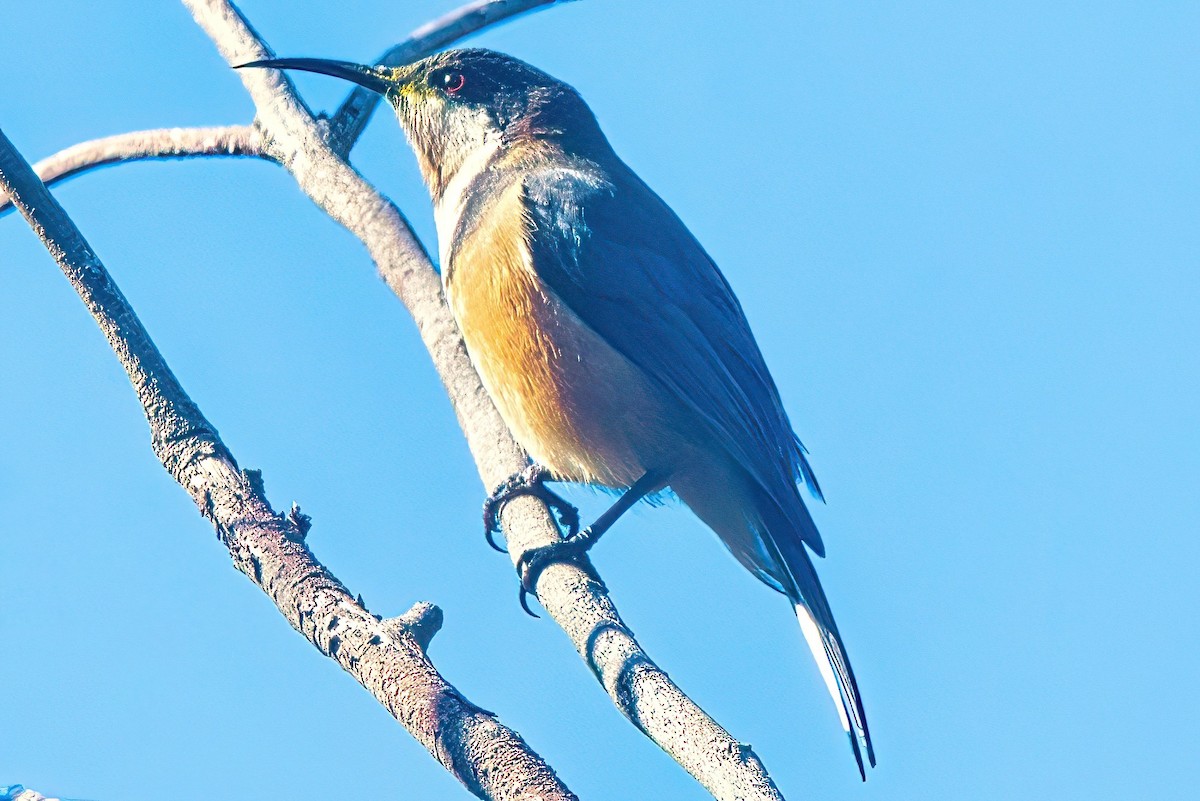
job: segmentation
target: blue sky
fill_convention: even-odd
[[[644,509],[625,519],[594,555],[621,609],[653,657],[734,735],[753,744],[787,797],[831,799],[1191,798],[1196,754],[1200,437],[1196,407],[1200,336],[1200,103],[1197,99],[1199,8],[1193,3],[712,4],[581,0],[478,37],[574,84],[590,102],[618,151],[676,209],[720,264],[741,298],[830,502],[815,511],[830,554],[819,566],[861,681],[881,764],[864,787],[786,603],[751,578],[683,508]],[[320,657],[230,564],[208,526],[153,458],[140,408],[100,334],[23,221],[0,218],[0,427],[0,587],[1,781],[97,801],[163,798],[466,798],[465,792],[335,664]],[[447,612],[431,656],[467,696],[518,729],[583,798],[705,799],[702,789],[617,714],[556,626],[520,614],[511,564],[484,545],[477,518],[483,490],[414,328],[355,240],[311,205],[280,168],[245,160],[127,165],[80,178],[55,192],[113,272],[183,382],[244,465],[261,468],[277,507],[297,499],[316,522],[309,539],[318,557],[383,615],[431,599]],[[239,83],[179,5],[44,1],[6,15],[0,127],[32,160],[87,138],[145,127],[248,122],[253,110]],[[368,60],[452,3],[247,2],[242,8],[279,53]],[[399,203],[432,246],[429,204],[395,122],[380,114],[352,156],[355,165]],[[347,88],[327,77],[297,77],[312,106],[333,107]],[[583,490],[572,494],[593,514],[604,501]]]

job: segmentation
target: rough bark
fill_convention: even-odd
[[[239,75],[255,103],[265,156],[286,167],[309,198],[362,241],[388,285],[409,310],[448,393],[486,490],[526,465],[527,457],[504,425],[470,363],[459,332],[442,295],[440,281],[430,259],[398,208],[365,180],[344,159],[377,104],[377,96],[356,87],[329,120],[314,115],[299,98],[286,74],[270,70],[243,70]],[[564,631],[619,710],[720,800],[783,800],[756,754],[707,715],[652,661],[620,617],[602,581],[573,564],[552,564],[540,576],[536,590],[543,607]],[[482,27],[522,12],[553,4],[553,0],[479,0],[417,30],[410,39],[386,53],[380,63],[401,63],[446,45]],[[237,8],[225,0],[182,0],[232,66],[272,55]],[[521,497],[504,508],[502,521],[513,562],[523,550],[553,542],[561,535],[542,503]]]
[[[265,497],[261,473],[241,470],[213,427],[183,389],[115,283],[74,224],[6,138],[0,132],[0,184],[46,246],[105,335],[131,381],[149,422],[153,450],[173,478],[187,491],[229,551],[235,566],[265,592],[293,627],[358,680],[448,770],[476,796],[487,799],[566,801],[576,798],[516,733],[499,723],[494,716],[469,702],[438,673],[422,649],[440,624],[440,611],[431,605],[419,605],[397,620],[376,619],[312,554],[303,540],[311,522],[295,506],[288,514],[276,514]]]
[[[287,76],[275,70],[242,70],[239,75],[256,105],[269,152],[292,173],[301,188],[316,204],[363,241],[384,279],[410,311],[450,397],[485,487],[490,489],[527,464],[527,458],[502,421],[473,368],[431,262],[397,207],[369,184],[330,147],[319,124],[298,100]],[[753,749],[735,739],[685,695],[650,658],[621,619],[603,584],[577,565],[559,563],[549,566],[538,579],[537,594],[544,608],[563,629],[620,711],[719,799],[782,799]],[[231,66],[268,57],[271,53],[237,9],[226,0],[182,0]],[[505,506],[502,521],[513,562],[525,550],[552,542],[561,535],[545,507],[529,497]]]

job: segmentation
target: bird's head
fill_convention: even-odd
[[[501,53],[482,49],[449,50],[400,67],[371,66],[322,59],[290,58],[264,60],[241,66],[304,70],[344,78],[383,95],[395,109],[401,125],[417,155],[423,175],[436,200],[455,173],[477,153],[517,150],[566,153],[583,156],[598,155],[608,146],[591,111],[574,88],[521,61]]]

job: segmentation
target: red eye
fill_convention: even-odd
[[[454,96],[464,88],[466,81],[465,74],[456,71],[448,70],[438,76],[437,83],[440,89],[448,95]]]

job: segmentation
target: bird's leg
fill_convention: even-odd
[[[627,490],[590,526],[555,543],[530,549],[521,554],[517,563],[517,570],[521,577],[520,602],[526,612],[536,617],[525,602],[527,594],[536,595],[536,583],[544,569],[553,562],[579,560],[621,516],[646,495],[662,486],[665,475],[662,471],[651,470],[646,473]]]
[[[485,501],[483,508],[483,520],[486,538],[490,546],[497,551],[506,552],[504,548],[495,543],[494,534],[500,530],[499,514],[504,505],[519,495],[530,495],[541,500],[556,513],[560,522],[567,530],[567,538],[575,536],[579,530],[579,514],[576,508],[556,493],[545,487],[545,482],[551,479],[550,472],[538,464],[532,464],[511,476],[499,485]]]

